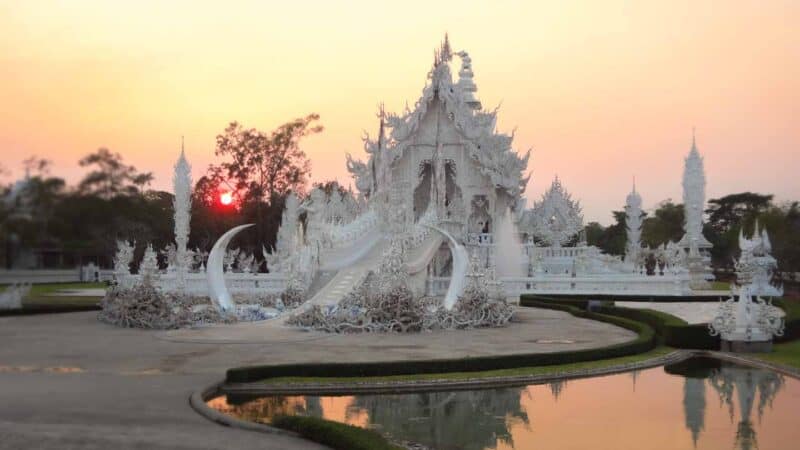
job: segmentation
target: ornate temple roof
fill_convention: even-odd
[[[514,135],[496,132],[496,110],[489,111],[481,109],[481,104],[475,95],[477,88],[474,82],[471,60],[467,52],[462,51],[455,54],[462,60],[458,80],[454,82],[450,66],[454,57],[447,36],[440,48],[435,53],[434,64],[428,75],[428,81],[413,109],[408,108],[401,114],[381,114],[381,130],[376,140],[365,137],[365,151],[369,154],[370,162],[364,163],[348,158],[348,168],[354,176],[359,189],[369,183],[358,181],[371,173],[376,174],[378,160],[387,160],[392,163],[401,157],[410,145],[434,99],[438,98],[447,116],[463,139],[463,143],[482,174],[488,177],[495,186],[503,189],[516,198],[524,191],[530,175],[524,176],[531,150],[521,157],[511,147]],[[390,154],[390,159],[381,157]],[[384,137],[384,126],[387,133]]]
[[[583,229],[583,218],[579,202],[572,199],[557,177],[556,176],[550,187],[543,195],[540,201],[535,202],[533,208],[525,212],[520,223],[520,229],[528,232],[540,239],[547,245],[559,246],[567,243]]]

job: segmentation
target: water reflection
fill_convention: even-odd
[[[523,388],[469,391],[421,393],[415,394],[370,396],[357,397],[351,408],[362,409],[367,412],[371,422],[391,436],[426,444],[438,449],[453,449],[478,450],[486,448],[494,448],[499,441],[513,446],[513,439],[508,427],[517,423],[529,425],[528,415],[522,409],[520,401],[523,395]]]
[[[777,395],[786,382],[782,375],[772,371],[736,365],[709,358],[695,358],[693,359],[665,367],[666,373],[684,376],[684,411],[686,427],[691,433],[695,447],[699,437],[704,428],[706,409],[706,382],[713,388],[719,399],[720,408],[726,408],[731,423],[737,422],[734,444],[735,449],[748,450],[758,447],[757,436],[752,420],[752,411],[756,397],[758,398],[757,412],[760,423],[767,406],[771,408]],[[735,399],[738,404],[739,413],[737,418],[735,412]]]
[[[560,382],[516,388],[389,395],[363,395],[348,397],[320,397],[308,396],[251,398],[231,396],[213,399],[208,403],[222,411],[251,421],[265,421],[277,414],[311,415],[378,430],[396,439],[422,443],[433,448],[448,450],[555,448],[648,448],[655,449],[732,448],[745,450],[791,448],[800,438],[800,428],[793,424],[800,413],[800,382],[770,371],[739,366],[712,359],[697,358],[661,368],[588,379]],[[675,433],[676,429],[685,429],[687,433]]]

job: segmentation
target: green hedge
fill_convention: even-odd
[[[278,416],[272,419],[271,424],[276,427],[296,432],[305,438],[312,441],[317,442],[337,450],[400,450],[401,448],[390,443],[380,434],[371,430],[314,417],[298,416]]]
[[[417,361],[396,361],[361,363],[310,363],[254,366],[228,369],[226,376],[226,383],[244,383],[279,377],[364,377],[459,372],[471,372],[565,364],[627,356],[642,353],[655,348],[657,344],[656,333],[648,324],[622,317],[591,312],[568,305],[553,305],[553,307],[566,311],[575,316],[609,323],[636,332],[639,336],[631,341],[600,348],[548,353],[535,353]]]
[[[689,324],[681,319],[666,313],[647,309],[638,309],[615,306],[603,301],[596,310],[603,314],[621,317],[648,324],[656,331],[659,343],[676,348],[717,350],[720,346],[719,338],[710,335],[707,324]],[[581,299],[556,299],[539,296],[522,296],[520,303],[524,306],[535,306],[553,309],[561,309],[565,306],[572,307],[588,307],[588,301]]]

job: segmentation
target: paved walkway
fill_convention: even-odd
[[[640,309],[650,309],[670,314],[680,318],[690,324],[701,324],[710,323],[717,316],[719,309],[719,302],[640,302],[618,301],[614,305],[625,307]]]
[[[507,328],[408,335],[330,335],[287,328],[276,322],[165,332],[122,329],[97,322],[95,312],[0,318],[0,449],[219,449],[319,449],[323,447],[300,439],[225,428],[203,419],[188,406],[188,396],[195,390],[222,379],[228,367],[257,364],[310,361],[368,361],[476,356],[520,352],[542,352],[603,346],[635,338],[633,333],[607,324],[581,319],[556,311],[525,308],[518,313],[519,321]]]

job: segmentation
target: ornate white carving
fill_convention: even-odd
[[[139,274],[141,277],[142,283],[147,284],[153,284],[158,278],[158,268],[157,255],[152,246],[152,244],[148,244],[145,250],[139,269]]]
[[[126,240],[117,240],[117,251],[114,258],[114,272],[118,282],[124,279],[130,274],[130,265],[134,257],[134,253],[135,241],[132,243]]]
[[[738,287],[738,301],[735,300],[733,295],[726,301],[720,303],[719,313],[709,325],[709,329],[712,336],[720,335],[723,340],[729,341],[758,342],[771,341],[773,336],[782,336],[784,328],[783,313],[780,309],[765,301],[760,297],[754,296],[749,285]]]
[[[735,265],[737,276],[737,283],[741,285],[749,285],[752,294],[757,295],[778,297],[783,294],[783,289],[772,285],[771,281],[774,272],[777,267],[777,262],[771,254],[772,246],[766,228],[760,229],[756,220],[753,235],[749,238],[745,238],[742,228],[740,229],[739,242],[741,254]]]
[[[575,237],[583,228],[583,219],[579,202],[573,201],[570,194],[566,191],[556,176],[551,186],[543,195],[541,200],[534,203],[533,208],[524,215],[520,228],[538,238],[547,245],[558,247],[565,244]]]

